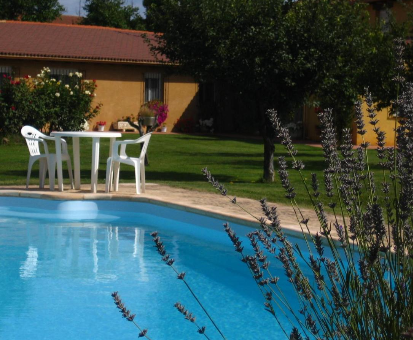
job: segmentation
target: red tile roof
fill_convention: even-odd
[[[56,19],[52,22],[50,23],[55,24],[60,24],[73,25],[77,25],[81,22],[82,18],[81,16],[67,15],[62,15],[62,16]]]
[[[119,63],[157,63],[156,59],[151,55],[149,48],[142,37],[142,31],[135,31],[93,26],[71,25],[40,23],[12,21],[0,21],[0,56],[23,58],[38,58],[91,61],[103,61]],[[146,32],[150,38],[154,33]]]

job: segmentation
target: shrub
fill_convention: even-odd
[[[29,76],[15,80],[10,76],[6,76],[3,82],[0,105],[0,112],[1,134],[8,134],[18,133],[23,125],[33,125],[39,128],[49,130],[81,130],[84,123],[97,115],[100,112],[101,104],[92,107],[92,103],[95,96],[95,89],[97,86],[95,81],[82,80],[82,74],[77,72],[73,74],[69,74],[68,83],[66,84],[51,77],[49,68],[45,67],[41,71],[34,79]]]
[[[265,217],[260,219],[261,229],[248,235],[255,252],[253,256],[244,254],[238,239],[231,229],[227,228],[228,235],[251,271],[264,296],[266,309],[276,317],[279,312],[292,312],[294,321],[288,337],[295,340],[313,337],[317,339],[397,339],[413,337],[413,227],[412,223],[413,211],[413,84],[404,84],[404,77],[400,73],[395,79],[401,95],[392,103],[400,120],[395,120],[396,148],[385,148],[385,134],[380,128],[371,94],[366,90],[365,98],[369,121],[377,137],[377,153],[382,167],[378,178],[368,165],[369,143],[363,141],[357,149],[353,149],[350,129],[343,129],[343,143],[339,146],[333,120],[332,110],[325,110],[318,115],[321,123],[321,136],[326,165],[323,178],[325,194],[334,213],[333,221],[329,222],[320,199],[322,192],[317,176],[313,174],[310,182],[301,176],[313,203],[313,208],[317,214],[320,230],[314,235],[307,226],[309,221],[300,210],[293,185],[289,180],[287,163],[284,157],[279,158],[279,173],[281,182],[294,209],[308,249],[300,249],[291,243],[281,228],[276,209],[268,207],[264,198],[261,203]],[[267,271],[269,259],[273,257],[282,263],[284,273],[295,290],[301,306],[299,311],[289,309],[290,298],[282,295],[282,287],[277,286],[278,278]],[[269,110],[268,116],[282,143],[293,160],[290,168],[301,173],[304,165],[298,158],[287,128],[282,126],[276,112]],[[366,132],[360,100],[356,105],[356,119],[357,133],[363,137]],[[207,178],[225,196],[227,191],[214,180],[206,169]],[[399,41],[398,52],[398,70],[402,72],[404,63],[400,57],[403,47]],[[297,258],[301,258],[306,264],[303,269],[298,263]],[[384,200],[379,198],[378,191],[384,192]],[[327,249],[333,255],[327,256]]]
[[[289,179],[289,167],[284,156],[279,158],[279,177],[294,210],[306,244],[306,250],[291,243],[281,226],[276,207],[269,207],[264,198],[260,202],[265,217],[257,218],[261,228],[248,234],[254,253],[248,255],[239,239],[226,223],[225,230],[242,260],[248,267],[262,294],[266,310],[274,316],[275,324],[282,328],[287,338],[291,340],[312,339],[360,339],[389,340],[413,337],[413,131],[413,83],[405,84],[403,76],[400,72],[395,78],[400,95],[392,104],[398,118],[395,122],[396,146],[392,148],[385,148],[385,134],[380,128],[371,94],[366,90],[365,98],[369,122],[377,136],[377,151],[368,150],[369,143],[363,141],[357,149],[353,148],[350,129],[343,129],[343,142],[339,146],[334,125],[332,111],[328,109],[319,113],[322,144],[326,165],[323,177],[324,191],[315,173],[307,180],[301,172],[305,165],[299,160],[287,127],[282,126],[276,112],[272,110],[267,111],[268,118],[292,160],[291,169],[300,173],[317,215],[319,231],[315,233],[309,228],[309,220],[300,209],[294,188]],[[280,262],[289,283],[294,287],[301,310],[292,310],[290,302],[293,297],[284,295],[282,286],[278,285],[279,277],[268,270],[270,259]],[[163,261],[177,273],[180,280],[184,280],[185,273],[179,273],[173,265],[175,261],[167,253],[157,233],[153,233],[155,243]],[[229,197],[226,188],[215,180],[207,169],[203,169],[203,173],[211,184],[234,204],[238,204],[236,198]],[[363,137],[366,132],[360,100],[356,105],[356,132]],[[378,177],[369,166],[369,152],[377,152],[381,168]],[[333,221],[329,222],[320,198],[323,194],[329,199],[328,207],[333,210]],[[279,313],[293,316],[289,320],[292,329],[286,329],[278,320]],[[397,70],[401,72],[404,64],[401,58],[403,47],[399,41]],[[178,309],[183,309],[190,322],[192,315],[179,304]],[[379,191],[384,192],[384,199],[379,198]]]

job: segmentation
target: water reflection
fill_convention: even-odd
[[[145,230],[141,228],[108,224],[70,223],[56,225],[48,224],[40,226],[36,223],[31,223],[21,224],[9,218],[0,228],[0,246],[7,247],[14,253],[13,257],[23,258],[19,263],[18,271],[20,277],[25,279],[44,276],[49,277],[85,277],[98,280],[118,280],[116,266],[133,266],[137,268],[141,280],[147,280],[147,267],[145,263]],[[8,263],[3,271],[3,275],[16,269]],[[3,258],[3,264],[7,264],[8,260],[15,262],[11,259]],[[146,242],[152,242],[149,236]]]
[[[20,277],[23,278],[35,277],[37,269],[38,256],[38,252],[37,248],[29,246],[29,248],[27,252],[26,251],[27,257],[23,264],[21,265],[20,270]]]

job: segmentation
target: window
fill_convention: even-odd
[[[382,8],[378,11],[378,15],[379,19],[383,26],[383,30],[384,32],[388,32],[390,29],[390,20],[391,16],[390,9],[388,8]]]
[[[163,86],[161,74],[157,73],[146,73],[145,76],[145,102],[147,102],[153,100],[159,100],[163,101]]]
[[[0,88],[2,87],[3,79],[4,79],[4,75],[7,76],[11,76],[12,74],[12,67],[8,66],[0,66]]]
[[[69,77],[70,79],[69,74],[72,73],[78,72],[78,70],[76,69],[64,69],[54,68],[50,68],[50,77],[62,82],[64,84],[70,84]]]

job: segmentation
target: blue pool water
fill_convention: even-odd
[[[103,201],[57,201],[0,197],[0,339],[14,340],[111,339],[138,339],[138,331],[133,324],[123,319],[113,303],[111,293],[117,290],[128,308],[135,314],[137,323],[148,330],[148,334],[153,340],[200,339],[195,327],[172,306],[178,301],[196,315],[198,324],[207,326],[207,334],[212,339],[221,339],[173,270],[163,263],[154,246],[150,233],[157,229],[179,272],[186,272],[186,279],[228,339],[283,339],[284,335],[270,313],[264,310],[263,299],[244,264],[240,260],[222,227],[225,221],[146,203]],[[239,236],[251,231],[249,227],[231,224]],[[283,276],[283,270],[274,258],[271,271],[276,275]],[[286,283],[285,294],[294,294]],[[301,243],[300,239],[294,239],[294,243]]]

